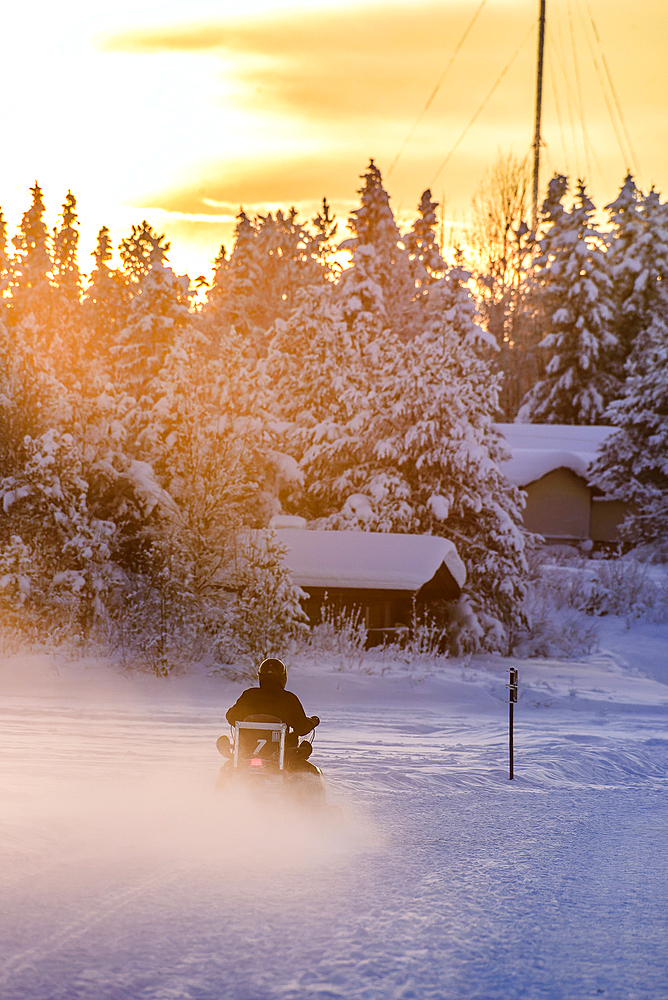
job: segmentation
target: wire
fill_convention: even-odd
[[[488,0],[481,0],[480,4],[456,46],[448,64],[428,99],[423,109],[389,168],[386,176],[389,177],[425,115],[436,97],[468,35],[485,5]]]
[[[568,112],[569,124],[576,173],[581,174],[578,164],[580,160],[574,122],[577,116],[575,112],[575,99],[571,87],[570,79],[565,67],[565,59],[563,52],[565,48],[561,31],[561,24],[557,21],[555,21],[558,35],[559,49],[553,39],[552,44],[563,80],[566,97],[566,104]]]
[[[568,0],[568,17],[572,54],[579,110],[580,123],[587,176],[591,179],[592,173],[589,155],[590,145],[586,125],[578,56],[574,31],[571,0]]]
[[[599,47],[599,51],[616,108],[626,139],[631,156],[634,169],[638,178],[640,173],[637,158],[635,152],[616,91],[606,57],[602,47],[602,43],[592,14],[591,9],[587,0],[587,10],[595,38]]]
[[[570,166],[566,146],[563,121],[554,68],[553,61],[548,59],[548,64],[557,120],[559,128],[560,138],[563,157],[567,175],[571,174]]]
[[[623,139],[618,122],[615,117],[613,105],[611,102],[609,93],[605,86],[602,69],[595,52],[590,38],[587,32],[587,25],[582,10],[579,10],[585,35],[590,52],[593,64],[595,68],[601,90],[608,112],[625,168],[628,169],[630,161],[629,152],[624,146]]]
[[[469,122],[439,167],[430,183],[430,189],[440,174],[454,154],[468,133],[470,129],[478,118],[513,64],[515,60],[535,29],[535,24],[532,24],[529,30],[515,50],[510,59],[496,80],[494,84]]]

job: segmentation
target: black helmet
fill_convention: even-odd
[[[258,679],[261,687],[274,685],[279,686],[284,689],[287,681],[287,670],[285,665],[280,659],[274,658],[266,658],[260,665],[258,672]]]

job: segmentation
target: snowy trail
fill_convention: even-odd
[[[55,685],[48,694],[8,696],[0,712],[0,747],[3,769],[0,839],[0,997],[4,1000],[486,1000],[606,998],[656,1000],[668,999],[668,854],[668,734],[664,683],[628,688],[628,673],[591,660],[581,665],[523,664],[524,685],[518,711],[516,782],[507,782],[502,672],[492,662],[468,671],[465,684],[458,669],[437,678],[388,680],[381,691],[373,678],[336,674],[298,679],[309,705],[324,706],[315,755],[329,777],[332,797],[346,809],[343,824],[250,806],[240,812],[210,794],[219,760],[213,747],[228,689],[179,691],[107,698]],[[581,693],[570,695],[571,674],[579,680]],[[542,701],[545,682],[551,686],[550,706]]]

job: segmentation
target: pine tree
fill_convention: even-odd
[[[32,316],[32,323],[36,325],[33,335],[36,341],[48,337],[52,305],[52,290],[51,286],[52,262],[49,252],[49,234],[43,219],[45,208],[40,187],[36,182],[31,190],[33,204],[23,215],[18,234],[11,240],[17,252],[14,265],[14,275],[12,293],[12,314],[15,322],[22,321],[29,322],[28,317]]]
[[[663,540],[668,527],[668,381],[668,204],[662,204],[656,191],[642,197],[628,176],[619,197],[611,207],[614,228],[611,248],[616,286],[619,290],[618,307],[619,334],[625,349],[630,351],[625,365],[626,379],[621,397],[610,405],[607,414],[609,421],[620,430],[605,443],[594,469],[595,479],[607,495],[626,501],[630,506],[630,513],[623,527],[623,536],[635,542]]]
[[[0,309],[4,310],[7,306],[6,298],[11,284],[13,271],[12,262],[8,254],[7,239],[7,229],[5,220],[1,208],[0,211]]]
[[[71,401],[66,387],[54,372],[54,361],[47,350],[35,346],[32,328],[29,323],[19,322],[10,327],[0,314],[0,476],[15,475],[26,461],[26,439],[36,439],[51,428],[64,428],[71,415]]]
[[[86,341],[82,327],[81,288],[81,275],[77,261],[77,249],[79,234],[77,228],[76,200],[69,190],[62,211],[61,224],[53,229],[52,246],[52,283],[53,287],[51,320],[53,332],[52,350],[59,354],[62,362],[62,351],[66,353],[71,376],[79,378],[86,362]]]
[[[447,266],[439,250],[436,232],[437,220],[436,211],[439,203],[432,201],[431,191],[427,189],[423,193],[418,207],[419,217],[415,220],[411,229],[402,239],[408,253],[409,266],[417,298],[423,300],[427,297],[429,287],[445,273]]]
[[[352,271],[363,262],[365,278],[377,284],[382,291],[385,324],[405,339],[412,335],[415,286],[411,273],[409,257],[389,203],[389,196],[382,183],[382,176],[372,159],[366,172],[362,177],[364,184],[360,190],[361,206],[350,214],[349,227],[354,234],[353,238],[343,242],[340,247],[353,250]],[[350,277],[344,273],[346,281],[350,282]]]
[[[15,476],[0,480],[0,495],[6,514],[0,534],[0,562],[7,559],[8,553],[23,549],[23,584],[17,596],[22,604],[28,596],[37,613],[54,612],[62,619],[70,615],[82,635],[88,636],[94,621],[102,609],[102,596],[113,580],[110,545],[115,531],[115,525],[90,516],[87,501],[88,485],[84,475],[81,454],[71,436],[51,429],[35,440],[27,439],[25,465]]]
[[[567,178],[557,175],[550,183],[543,213],[550,226],[541,243],[541,255],[537,262],[537,280],[548,330],[539,347],[550,352],[545,375],[526,396],[518,416],[524,421],[575,424],[603,423],[607,404],[620,393],[620,382],[610,371],[619,347],[613,332],[612,285],[601,243],[602,238],[590,222],[595,208],[587,195],[583,183],[579,182],[574,206],[569,213],[562,204],[567,187]]]
[[[357,415],[362,454],[340,486],[340,496],[348,487],[348,498],[329,518],[330,526],[440,534],[454,542],[467,565],[468,577],[464,599],[459,608],[456,643],[459,648],[505,647],[509,629],[521,623],[526,569],[519,492],[507,483],[497,464],[504,455],[502,444],[493,426],[497,405],[499,380],[476,348],[481,333],[471,309],[469,292],[452,276],[431,286],[422,332],[406,344],[396,339],[370,377],[371,386],[365,411]]]
[[[623,526],[623,536],[634,542],[664,542],[668,533],[668,307],[663,315],[656,314],[649,329],[643,332],[642,340],[637,342],[627,364],[628,373],[623,396],[611,404],[608,411],[609,420],[620,430],[606,441],[592,472],[592,477],[608,496],[627,502],[630,506],[630,513]]]
[[[356,402],[367,393],[367,378],[364,357],[377,331],[370,336],[364,322],[371,314],[354,310],[350,300],[327,284],[302,291],[296,308],[286,321],[277,321],[266,364],[272,407],[279,430],[281,447],[297,464],[298,470],[287,477],[281,499],[288,508],[316,519],[331,508],[333,485],[342,471],[356,464],[358,453],[356,438],[351,422],[357,410]],[[361,288],[356,284],[354,297],[361,309]],[[361,268],[356,268],[354,277],[347,271],[346,276],[359,280]]]
[[[95,250],[92,255],[95,263],[84,297],[84,322],[86,327],[88,351],[109,365],[111,356],[111,348],[118,342],[120,333],[127,321],[130,304],[127,283],[119,272],[111,268],[108,263],[114,256],[108,228],[103,226],[99,231]]]
[[[180,330],[186,327],[190,319],[190,283],[187,276],[177,277],[166,261],[167,245],[163,244],[164,237],[153,233],[148,224],[143,223],[140,230],[133,226],[133,238],[122,242],[121,254],[132,295],[126,322],[111,352],[115,358],[118,378],[138,400],[148,392],[151,384],[161,367]]]
[[[231,622],[231,631],[236,649],[249,662],[245,674],[255,677],[259,664],[267,657],[284,655],[293,639],[306,631],[306,619],[299,600],[307,595],[293,584],[283,559],[286,549],[276,539],[272,531],[265,530],[242,536],[240,543],[240,569],[235,581],[239,594]]]
[[[184,587],[198,596],[212,590],[216,575],[230,554],[229,545],[239,526],[261,517],[267,464],[265,426],[254,380],[245,366],[239,342],[227,341],[225,356],[212,361],[203,335],[189,326],[179,335],[155,381],[155,401],[137,444],[142,456],[150,464],[166,496],[163,513],[172,550],[178,553]]]
[[[156,262],[165,263],[171,245],[165,241],[165,234],[157,234],[147,221],[143,220],[139,226],[132,226],[130,236],[122,240],[120,247],[120,254],[123,266],[123,273],[129,287],[130,294],[141,284]]]
[[[321,211],[312,219],[313,237],[311,255],[322,267],[326,276],[339,271],[338,265],[332,263],[332,258],[337,249],[335,238],[338,228],[338,224],[331,212],[331,207],[324,196]]]
[[[233,327],[247,344],[249,352],[257,356],[265,356],[269,337],[269,331],[276,319],[287,317],[294,307],[299,290],[312,285],[321,284],[328,278],[327,241],[331,239],[333,222],[326,209],[313,235],[297,221],[297,211],[293,208],[286,214],[279,210],[275,215],[259,216],[252,220],[242,211],[237,220],[234,250],[228,259],[223,247],[217,260],[213,285],[202,313],[205,332],[215,342]]]
[[[622,379],[624,365],[644,331],[649,328],[657,314],[662,315],[666,307],[665,287],[668,280],[668,230],[665,205],[661,204],[658,193],[653,190],[647,196],[638,190],[631,175],[627,175],[617,198],[607,208],[612,228],[609,238],[608,263],[613,282],[614,330],[618,342],[617,373]]]
[[[53,230],[52,247],[53,265],[52,269],[53,279],[53,284],[69,301],[78,301],[81,293],[81,276],[77,261],[77,250],[79,235],[75,225],[78,217],[76,211],[76,199],[69,190],[62,208],[61,225]]]

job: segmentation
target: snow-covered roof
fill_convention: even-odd
[[[416,592],[434,576],[443,564],[461,589],[466,579],[466,569],[453,543],[437,536],[347,531],[314,531],[295,528],[279,528],[275,533],[277,538],[287,549],[285,560],[294,583],[303,587],[401,590]]]
[[[496,428],[504,437],[512,453],[511,460],[502,463],[502,468],[509,481],[518,486],[525,486],[558,468],[568,468],[583,478],[587,478],[588,470],[595,458],[599,448],[608,437],[616,432],[617,428],[608,426],[583,426],[543,424],[496,423]]]

